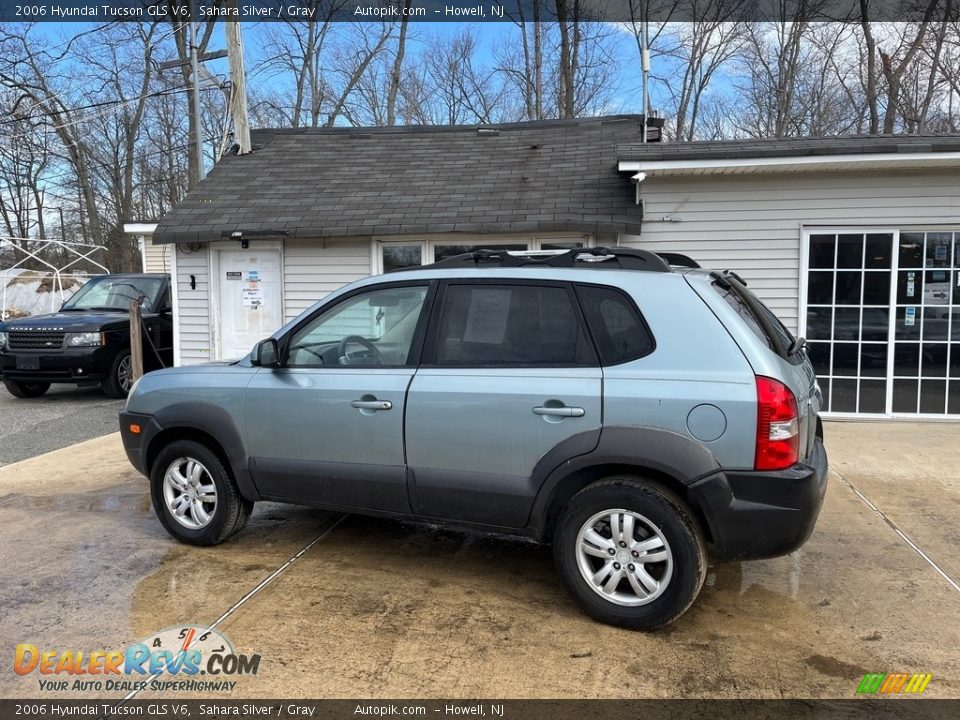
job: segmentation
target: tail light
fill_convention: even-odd
[[[755,470],[780,470],[789,468],[799,460],[799,425],[798,408],[794,394],[781,382],[759,375],[756,379],[758,409],[757,434],[755,464]]]

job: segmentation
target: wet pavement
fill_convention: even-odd
[[[29,642],[46,649],[116,650],[168,627],[195,623],[206,626],[227,614],[218,627],[240,652],[261,654],[259,674],[237,678],[236,697],[676,697],[709,698],[851,697],[864,672],[932,672],[926,696],[960,698],[960,600],[956,530],[960,516],[960,477],[953,464],[960,441],[960,425],[830,423],[827,427],[828,450],[841,478],[833,474],[822,514],[811,541],[790,557],[712,567],[697,604],[673,626],[654,634],[628,632],[595,623],[581,614],[561,588],[548,549],[529,543],[350,515],[330,530],[339,515],[270,503],[259,504],[247,529],[217,548],[192,548],[172,541],[151,514],[146,482],[129,467],[115,434],[0,469],[0,649],[11,658],[16,643]],[[0,697],[118,696],[123,693],[40,693],[37,673],[20,678],[8,670],[0,674]],[[249,593],[281,569],[259,592]]]

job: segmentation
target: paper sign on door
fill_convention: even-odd
[[[242,301],[244,306],[248,307],[259,308],[263,303],[263,294],[259,284],[255,287],[244,288],[242,292]]]

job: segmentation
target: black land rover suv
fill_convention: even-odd
[[[129,308],[132,301],[142,300],[144,371],[172,365],[172,322],[168,276],[161,274],[113,274],[93,277],[55,313],[18,319],[0,323],[0,375],[7,390],[16,397],[27,398],[43,395],[53,383],[71,383],[83,386],[100,384],[107,397],[125,398],[132,384],[132,369],[130,349]]]

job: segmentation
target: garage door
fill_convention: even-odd
[[[806,310],[801,315],[801,334],[808,339],[810,354],[825,398],[824,407],[832,415],[960,417],[960,231],[865,230],[821,231],[811,229],[804,233],[805,259],[801,298]]]

